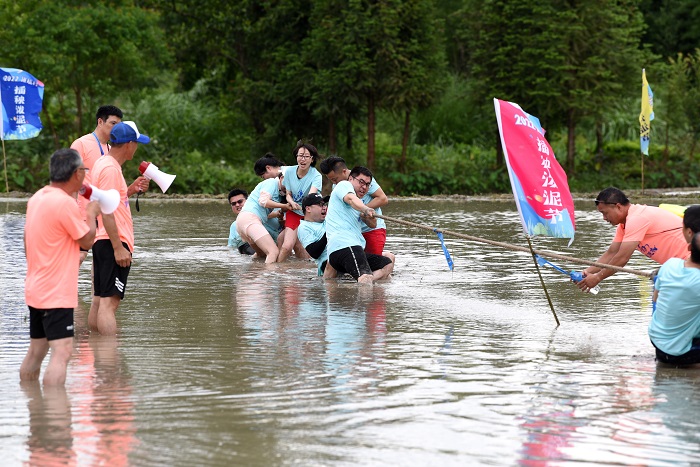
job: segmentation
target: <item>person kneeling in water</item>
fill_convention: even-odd
[[[656,350],[656,359],[661,362],[676,365],[687,365],[700,363],[700,233],[695,233],[690,242],[691,255],[688,259],[672,258],[661,266],[655,284],[654,299],[656,306],[648,330],[650,339]]]

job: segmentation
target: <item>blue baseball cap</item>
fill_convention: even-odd
[[[110,141],[114,144],[120,144],[133,141],[144,144],[148,144],[150,141],[149,137],[140,133],[134,121],[124,121],[114,125],[110,133]]]

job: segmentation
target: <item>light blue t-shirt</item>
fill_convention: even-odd
[[[314,167],[310,167],[308,172],[303,178],[299,179],[296,173],[298,166],[289,166],[284,174],[283,184],[287,190],[288,193],[291,193],[293,200],[301,206],[304,197],[309,194],[311,188],[316,187],[318,192],[320,193],[322,189],[322,175]],[[303,216],[303,212],[300,210],[293,211],[298,215]]]
[[[375,178],[373,177],[367,192],[363,198],[362,197],[362,202],[366,205],[373,199],[373,195],[380,187]],[[369,232],[378,229],[382,228],[386,229],[386,225],[383,219],[377,219],[377,225],[375,228],[371,228],[362,221],[362,233]],[[382,215],[381,208],[376,208],[375,211],[377,215]],[[332,189],[335,189],[336,185],[332,185]]]
[[[348,181],[342,181],[336,185],[331,194],[326,217],[326,228],[328,243],[327,247],[329,255],[343,248],[354,246],[360,246],[364,249],[366,242],[361,233],[361,225],[365,223],[360,219],[360,213],[344,202],[343,198],[349,193],[356,194],[353,185]]]
[[[321,222],[312,222],[301,220],[297,232],[298,239],[305,248],[309,245],[320,240],[326,232],[326,225],[325,221]],[[318,275],[322,277],[323,273],[321,266],[328,258],[328,250],[327,246],[319,257],[320,258],[315,259],[317,266]]]
[[[692,339],[700,337],[700,269],[694,268],[685,268],[683,259],[670,258],[659,270],[655,284],[655,289],[659,290],[658,300],[648,328],[649,337],[657,348],[670,355],[679,356],[689,351],[692,345]]]
[[[268,193],[271,197],[271,201],[279,202],[279,195],[280,191],[277,177],[265,180],[264,180],[258,184],[248,197],[242,209],[242,212],[250,212],[258,216],[262,223],[264,224],[268,221],[267,216],[274,209],[265,208],[259,205],[259,200],[262,192]]]
[[[373,177],[370,185],[367,192],[363,198],[362,197],[362,202],[366,205],[373,199],[373,195],[380,187],[375,178]],[[363,221],[362,228],[362,232],[369,232],[381,228],[386,229],[386,225],[384,219],[377,219],[377,227],[373,228],[368,227]],[[382,214],[381,208],[376,208],[375,213],[379,215],[383,215]]]
[[[233,247],[237,249],[245,243],[242,239],[238,233],[236,229],[236,223],[235,221],[231,224],[230,231],[228,241],[228,246]]]

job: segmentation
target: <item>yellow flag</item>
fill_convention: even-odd
[[[640,127],[640,145],[642,154],[648,155],[650,136],[650,122],[654,119],[653,106],[653,93],[647,81],[644,68],[642,74],[642,85],[641,112],[639,117]]]

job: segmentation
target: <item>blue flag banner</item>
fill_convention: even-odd
[[[453,262],[448,250],[444,242],[443,233],[436,230],[438,229],[434,229],[439,239],[450,270],[453,271]]]
[[[0,68],[0,98],[2,118],[0,122],[0,140],[19,140],[32,138],[38,135],[42,128],[39,116],[42,106],[44,91],[44,84],[25,71],[13,68]]]

